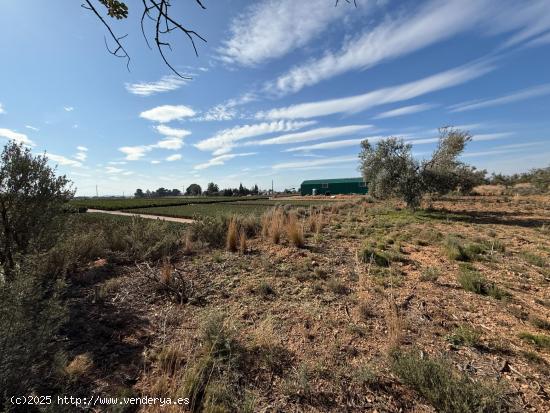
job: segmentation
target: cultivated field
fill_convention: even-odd
[[[442,198],[427,209],[413,212],[394,202],[373,202],[365,198],[311,207],[285,207],[256,216],[271,204],[265,201],[223,205],[232,212],[244,211],[254,213],[243,218],[223,219],[213,204],[199,206],[205,218],[190,226],[169,225],[145,220],[78,214],[74,228],[86,228],[85,237],[97,236],[103,246],[92,253],[79,252],[90,261],[69,279],[70,316],[67,358],[71,393],[82,394],[138,395],[191,398],[192,411],[217,412],[253,411],[448,412],[546,412],[550,405],[550,196],[488,197]],[[153,208],[184,217],[196,206]],[[140,412],[181,412],[181,408],[144,406]],[[78,238],[71,244],[84,245]]]
[[[265,199],[268,197],[222,197],[218,196],[214,197],[201,197],[182,196],[178,197],[146,198],[89,198],[75,199],[69,202],[71,206],[103,210],[119,210],[154,207],[161,206],[170,206],[194,204],[205,203],[232,202],[239,200],[248,200]]]
[[[307,208],[311,206],[316,206],[338,201],[329,199],[321,200],[315,200],[297,199],[274,200],[264,199],[227,202],[205,203],[201,203],[185,205],[157,207],[129,210],[129,212],[174,217],[192,218],[198,216],[215,216],[246,215],[251,214],[256,215],[260,215],[267,210],[276,206],[291,208]]]

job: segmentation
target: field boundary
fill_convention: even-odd
[[[93,209],[88,209],[86,213],[100,213],[121,216],[137,217],[149,219],[156,219],[164,221],[183,223],[189,224],[195,222],[195,220],[188,218],[177,217],[173,217],[157,215],[144,214],[124,212],[120,211],[116,211]]]

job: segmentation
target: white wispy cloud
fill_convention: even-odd
[[[145,156],[147,152],[151,151],[153,147],[149,146],[141,145],[143,146],[129,146],[119,147],[119,151],[126,155],[125,159],[129,161],[134,161],[139,160]]]
[[[428,110],[435,106],[431,104],[418,104],[414,105],[406,106],[383,112],[375,116],[375,119],[380,119],[394,117],[402,116],[406,115],[420,112]]]
[[[166,75],[168,76],[163,76],[160,80],[152,82],[125,83],[125,87],[127,91],[133,94],[143,96],[149,96],[154,94],[176,90],[186,84],[190,79],[184,79],[176,75]]]
[[[191,131],[184,129],[178,129],[174,128],[164,125],[159,125],[155,126],[155,128],[159,133],[170,137],[183,138],[191,134]]]
[[[543,43],[548,40],[544,38],[550,28],[550,3],[546,0],[536,0],[526,3],[504,0],[459,0],[441,1],[434,0],[424,3],[414,10],[403,13],[401,7],[399,15],[387,18],[373,29],[369,27],[359,34],[345,40],[339,50],[326,52],[320,57],[294,67],[273,81],[266,84],[265,89],[276,94],[284,94],[296,92],[304,88],[349,71],[368,69],[385,61],[401,57],[468,31],[480,31],[490,35],[511,33],[510,38],[502,45],[502,49],[527,41]]]
[[[170,121],[183,119],[183,118],[195,116],[196,112],[191,108],[187,106],[183,105],[162,105],[140,113],[140,117],[146,119],[157,122],[162,123],[170,122]]]
[[[28,136],[22,133],[17,132],[10,129],[4,128],[0,128],[0,138],[4,138],[25,144],[25,145],[34,146],[35,144],[32,140],[28,138]]]
[[[111,165],[124,165],[128,163],[125,161],[109,161],[111,162],[107,162]]]
[[[105,167],[105,172],[108,174],[119,174],[125,171],[125,170],[121,168],[111,167],[113,166],[109,166]]]
[[[431,1],[414,11],[393,19],[387,19],[373,29],[368,29],[353,39],[345,41],[340,50],[333,52],[327,52],[320,58],[295,67],[275,80],[272,84],[268,84],[267,89],[281,94],[296,92],[305,87],[316,84],[323,80],[336,76],[351,70],[364,70],[387,60],[396,58],[413,52],[446,39],[464,30],[475,26],[486,13],[488,5],[486,1]]]
[[[88,148],[83,146],[77,146],[77,151],[78,151],[74,156],[74,158],[80,161],[84,162],[87,158],[87,156]]]
[[[316,150],[336,149],[339,148],[353,146],[358,146],[363,140],[367,139],[371,142],[375,142],[384,138],[380,136],[371,136],[355,139],[348,139],[344,140],[332,141],[309,145],[302,146],[286,149],[285,152],[309,151]]]
[[[333,127],[325,127],[313,129],[307,131],[282,135],[272,138],[256,141],[252,141],[244,143],[244,146],[260,145],[269,145],[284,144],[304,142],[324,139],[325,138],[352,134],[360,132],[373,127],[370,125],[345,125],[347,126]]]
[[[2,103],[0,101],[0,114],[5,114],[6,112],[4,108]]]
[[[528,46],[536,47],[537,46],[542,46],[548,44],[550,44],[550,32],[549,32],[544,35],[542,35],[529,41]]]
[[[199,149],[205,151],[211,151],[216,155],[220,155],[228,152],[234,147],[236,142],[245,139],[271,133],[297,130],[311,125],[315,123],[314,121],[275,121],[271,122],[264,122],[256,124],[237,126],[219,131],[213,136],[198,142],[195,146]]]
[[[195,121],[225,121],[233,119],[237,116],[237,107],[257,100],[255,93],[247,92],[238,97],[230,99],[209,109],[201,116],[191,119]]]
[[[39,131],[39,128],[35,127],[31,125],[25,125],[25,128],[35,131]]]
[[[512,33],[511,37],[504,43],[502,47],[511,47],[527,41],[550,30],[550,3],[546,0],[534,0],[527,2],[516,2],[512,1],[494,2],[493,4],[497,6],[493,8],[488,24],[490,33]]]
[[[171,155],[166,158],[166,162],[167,161],[171,162],[183,159],[181,154],[173,154],[175,155]]]
[[[48,153],[46,155],[49,160],[53,161],[59,165],[66,166],[77,167],[81,167],[82,163],[78,161],[65,157],[65,156]]]
[[[351,163],[353,162],[358,163],[358,156],[339,156],[341,157],[336,157],[319,159],[315,160],[301,161],[280,163],[273,165],[272,168],[277,170],[282,169],[301,169],[314,167],[325,166],[336,164],[345,163]]]
[[[175,138],[169,138],[163,139],[159,141],[155,144],[150,146],[151,149],[154,148],[166,149],[171,150],[175,150],[179,149],[184,146],[184,142],[181,138],[177,138],[173,137]]]
[[[70,106],[65,106],[64,109],[65,111],[70,112],[74,111],[74,107]]]
[[[256,117],[270,119],[286,119],[309,118],[340,113],[357,113],[379,105],[404,101],[436,91],[458,85],[479,77],[494,69],[493,65],[487,60],[481,60],[429,76],[422,79],[395,86],[383,88],[362,94],[349,97],[297,104],[264,112],[257,113]]]
[[[154,164],[159,164],[162,162],[158,160],[153,160],[149,163]]]
[[[515,92],[510,94],[491,99],[480,100],[461,103],[451,106],[451,112],[459,112],[507,104],[521,101],[536,97],[548,95],[550,94],[550,84],[542,84]]]
[[[341,18],[349,9],[344,5],[335,8],[333,3],[322,0],[310,0],[306,1],[286,0],[273,1],[265,0],[253,4],[231,21],[230,30],[230,38],[222,42],[222,46],[218,50],[221,60],[230,63],[245,66],[253,66],[275,58],[281,57],[293,50],[302,47],[325,30],[329,24]],[[368,5],[362,5],[363,7],[360,11],[366,10]]]
[[[199,164],[194,166],[194,170],[199,170],[206,169],[210,167],[215,166],[224,165],[226,161],[239,157],[251,156],[257,154],[254,152],[249,153],[227,154],[218,156],[211,159],[205,163]]]

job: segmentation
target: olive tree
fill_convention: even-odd
[[[368,184],[370,193],[373,197],[381,199],[392,197],[398,197],[403,199],[409,207],[414,208],[418,206],[423,195],[427,193],[444,194],[454,190],[468,191],[483,180],[486,171],[478,171],[473,167],[462,163],[458,158],[462,153],[466,145],[472,138],[468,132],[448,127],[439,129],[440,134],[437,147],[430,159],[420,162],[412,156],[412,145],[400,138],[392,137],[378,141],[375,147],[367,139],[361,143],[360,162],[360,169],[364,179]]]
[[[69,181],[65,176],[55,176],[55,170],[48,165],[46,156],[34,156],[30,149],[14,142],[10,142],[5,146],[0,158],[0,264],[2,268],[2,275],[9,281],[16,266],[23,256],[33,250],[37,251],[53,244],[53,230],[56,223],[55,217],[59,214],[64,204],[74,195],[74,191],[70,188]]]
[[[60,297],[63,291],[64,262],[66,258],[57,246],[61,223],[60,214],[64,204],[73,194],[66,176],[55,176],[55,170],[49,167],[45,156],[34,156],[28,148],[10,141],[0,155],[0,411],[7,409],[6,396],[28,394],[49,382],[45,379],[54,371],[54,362],[58,344],[54,338],[65,316],[63,302]]]

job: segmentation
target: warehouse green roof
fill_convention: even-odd
[[[320,184],[329,183],[360,183],[364,182],[363,178],[359,177],[357,178],[350,178],[328,179],[308,180],[302,181],[302,185]]]

